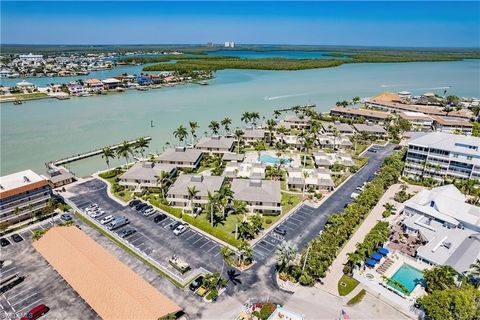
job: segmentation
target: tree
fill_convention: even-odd
[[[221,124],[224,128],[226,134],[229,134],[230,132],[230,126],[232,123],[232,119],[227,117],[225,118],[221,121]]]
[[[476,258],[475,262],[470,265],[470,268],[466,274],[478,280],[480,277],[480,259]],[[478,281],[476,282],[477,288],[480,284],[480,281]]]
[[[273,115],[275,119],[278,119],[280,117],[281,113],[282,112],[278,110],[274,110]]]
[[[238,239],[245,240],[249,240],[254,238],[256,234],[256,232],[252,224],[246,221],[242,221],[238,226]]]
[[[188,199],[189,199],[191,212],[193,213],[193,200],[200,191],[200,190],[197,189],[196,186],[191,186],[193,187],[187,187]]]
[[[271,147],[272,143],[272,138],[275,128],[275,127],[277,124],[277,123],[274,119],[270,119],[266,121],[267,129],[269,132],[269,144]]]
[[[251,112],[250,114],[251,120],[253,125],[256,126],[257,122],[260,118],[260,114],[257,112]]]
[[[426,291],[431,293],[437,290],[442,290],[450,288],[455,287],[456,278],[459,274],[450,266],[446,265],[444,266],[437,266],[433,268],[424,271],[424,277],[426,285]]]
[[[411,122],[406,119],[401,118],[401,119],[398,120],[398,125],[400,133],[401,132],[406,132],[411,130],[412,129],[412,125]]]
[[[143,137],[142,137],[138,139],[135,145],[135,149],[139,149],[142,156],[143,157],[144,157],[144,153],[145,149],[147,149],[149,145],[149,140],[148,140]]]
[[[133,155],[132,145],[127,142],[129,141],[124,141],[121,145],[117,147],[116,151],[117,155],[117,158],[124,158],[126,162],[126,167],[128,164],[130,156],[134,156]]]
[[[468,285],[466,285],[459,288],[451,288],[444,290],[437,290],[429,294],[423,296],[417,299],[417,303],[422,307],[427,317],[433,320],[474,320],[480,318],[480,291]]]
[[[234,133],[234,135],[237,140],[237,155],[239,152],[240,148],[241,140],[244,134],[243,130],[237,128]]]
[[[110,159],[114,159],[115,155],[113,150],[111,148],[107,147],[102,149],[102,153],[101,157],[105,159],[108,169],[110,169]]]
[[[245,112],[242,114],[241,121],[245,123],[245,125],[248,125],[252,118],[252,116],[250,112]]]
[[[208,274],[204,276],[203,282],[203,286],[208,290],[215,290],[226,285],[227,281],[221,277],[220,273],[216,272],[214,272]]]
[[[178,139],[180,143],[183,143],[185,139],[188,135],[187,129],[182,125],[180,125],[173,133],[174,137]]]
[[[232,208],[235,214],[239,214],[243,215],[243,221],[246,221],[246,214],[248,211],[247,204],[245,201],[234,199],[232,204]]]
[[[212,194],[209,190],[208,193],[208,205],[210,209],[211,219],[211,224],[213,227],[214,223],[214,214],[218,207],[218,198],[216,194]]]
[[[297,250],[295,246],[288,243],[289,242],[283,241],[282,243],[278,245],[276,251],[275,251],[278,269],[280,273],[281,272],[290,265],[295,258],[297,254]]]
[[[213,134],[213,135],[217,135],[220,127],[220,124],[216,121],[211,121],[208,127],[209,127]]]
[[[157,185],[160,189],[162,194],[162,198],[165,199],[165,194],[168,187],[172,182],[171,178],[170,180],[170,175],[168,172],[164,171],[162,171],[159,176],[155,176]]]
[[[189,123],[191,138],[191,143],[193,146],[195,138],[197,137],[196,135],[196,131],[199,127],[198,123],[194,121],[190,121]]]
[[[244,264],[245,260],[250,259],[253,254],[253,250],[251,246],[246,242],[242,242],[242,243],[239,247],[239,262],[238,260],[239,266],[242,266]]]
[[[352,98],[352,102],[354,105],[358,104],[361,100],[362,99],[358,96],[356,96]]]

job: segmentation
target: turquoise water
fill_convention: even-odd
[[[278,164],[280,164],[280,160],[279,158],[268,155],[262,155],[261,157],[260,155],[259,161],[263,163]],[[284,160],[285,165],[286,164],[290,164],[290,160]]]
[[[188,121],[198,121],[200,128],[197,132],[197,136],[203,136],[211,120],[220,120],[228,116],[234,120],[234,126],[241,125],[239,120],[243,111],[258,111],[262,116],[270,117],[274,109],[300,104],[315,103],[318,111],[328,111],[338,100],[349,99],[355,96],[368,97],[387,90],[396,91],[407,90],[417,94],[429,91],[443,94],[443,87],[452,86],[447,93],[463,96],[480,96],[480,60],[422,63],[382,64],[350,64],[334,68],[294,71],[227,70],[218,72],[208,86],[191,84],[142,92],[134,90],[112,95],[73,98],[62,101],[53,99],[30,101],[18,106],[9,103],[0,105],[1,145],[0,162],[2,175],[30,168],[42,174],[45,170],[44,163],[71,155],[145,135],[152,137],[150,150],[161,152],[166,142],[177,143],[171,133],[181,124],[188,127]],[[107,166],[99,156],[70,164],[70,168],[79,175],[88,175]],[[152,119],[154,127],[149,127]]]
[[[395,273],[390,279],[397,281],[405,286],[408,290],[408,295],[413,291],[417,284],[423,284],[423,272],[409,265],[404,263]],[[403,293],[403,291],[399,287],[393,284],[389,283],[387,284]]]

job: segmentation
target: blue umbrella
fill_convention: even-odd
[[[385,248],[380,248],[379,251],[379,253],[385,256],[389,253],[389,250]]]
[[[378,253],[374,253],[372,256],[373,259],[379,261],[381,260],[382,257],[383,256]]]
[[[372,267],[376,265],[377,261],[372,259],[370,259],[366,261],[366,263],[368,266],[372,266]]]

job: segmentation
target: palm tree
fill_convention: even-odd
[[[310,136],[306,136],[303,141],[304,145],[304,169],[306,165],[306,157],[308,153],[308,152],[312,146],[314,142],[314,141]]]
[[[248,211],[247,204],[245,201],[234,199],[232,204],[232,208],[235,214],[242,214],[243,216],[243,221],[246,221],[246,214]]]
[[[189,123],[191,138],[191,142],[192,146],[194,144],[194,140],[197,136],[196,135],[196,131],[199,127],[198,123],[194,121],[190,121]]]
[[[182,125],[180,125],[173,133],[174,137],[178,139],[180,143],[183,143],[185,139],[188,135],[187,129]]]
[[[284,241],[280,244],[279,244],[275,252],[277,261],[278,268],[280,272],[284,270],[294,260],[297,254],[297,251],[295,246]]]
[[[477,258],[474,263],[473,262],[470,266],[470,271],[469,269],[468,274],[476,278],[480,277],[480,259]]]
[[[229,134],[230,132],[230,126],[232,123],[232,119],[227,117],[225,118],[221,121],[221,124],[224,128],[226,134]]]
[[[336,150],[336,143],[337,139],[340,135],[339,129],[338,128],[331,125],[330,124],[329,128],[331,131],[334,138],[333,145],[333,149]]]
[[[238,128],[237,128],[234,133],[234,135],[237,140],[237,155],[239,152],[240,148],[241,140],[244,134],[243,130],[242,130]]]
[[[113,159],[115,156],[114,152],[111,148],[107,147],[102,149],[102,153],[101,157],[105,159],[108,169],[110,169],[110,159]]]
[[[144,153],[145,149],[147,149],[149,145],[149,140],[148,140],[143,137],[142,137],[138,139],[135,145],[135,149],[139,149],[142,156],[143,157],[144,157]]]
[[[167,188],[172,182],[171,178],[170,180],[170,175],[168,172],[164,171],[162,171],[159,176],[155,176],[156,180],[156,182],[162,193],[162,198],[165,199],[165,192]]]
[[[225,262],[229,263],[229,258],[235,253],[229,247],[225,246],[226,247],[221,247],[220,252]]]
[[[133,155],[132,147],[131,144],[128,143],[128,141],[124,141],[121,145],[118,146],[116,150],[117,158],[124,158],[126,162],[126,166],[128,165],[128,161],[130,156]]]
[[[360,97],[356,96],[352,98],[352,103],[355,105],[359,103],[361,99]]]
[[[277,110],[276,109],[273,113],[274,118],[277,119],[278,119],[281,114],[281,111]]]
[[[214,212],[217,208],[218,201],[217,196],[216,194],[212,194],[209,190],[208,193],[208,205],[210,208],[211,220],[211,224],[213,228]]]
[[[302,192],[302,196],[303,198],[305,194],[306,184],[307,186],[306,181],[306,180],[309,176],[309,174],[305,169],[303,172],[303,179],[304,177]]]
[[[269,144],[271,147],[272,143],[272,136],[275,129],[275,127],[277,124],[277,123],[274,119],[270,119],[266,121],[267,129],[269,132]]]
[[[252,123],[255,127],[257,123],[257,120],[261,119],[260,118],[260,114],[257,112],[251,112],[250,116],[251,114],[251,116]]]
[[[211,121],[208,127],[212,130],[213,135],[217,135],[220,127],[220,124],[216,121]]]
[[[193,213],[193,200],[200,191],[200,190],[197,189],[196,186],[191,186],[193,187],[187,187],[188,199],[189,199],[191,212]]]
[[[250,121],[251,121],[252,117],[250,112],[245,112],[242,114],[241,121],[244,122],[247,126]]]
[[[246,242],[242,242],[242,243],[239,247],[239,265],[241,266],[245,260],[246,259],[250,258],[253,254],[253,250],[251,246]]]

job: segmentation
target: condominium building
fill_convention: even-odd
[[[233,179],[231,189],[234,193],[233,197],[237,200],[246,201],[248,209],[252,212],[256,212],[269,213],[274,215],[281,214],[282,211],[281,202],[282,197],[281,192],[281,185],[280,181],[263,180],[253,179]]]
[[[458,135],[441,132],[433,132],[418,135],[410,140],[404,168],[404,175],[412,177],[431,177],[437,180],[442,181],[445,177],[480,180],[480,138],[469,136]]]
[[[0,223],[10,225],[32,217],[33,213],[46,207],[51,197],[51,188],[48,183],[47,179],[37,174],[31,170],[26,170],[20,172],[0,177]]]
[[[345,118],[356,119],[363,119],[370,122],[381,124],[385,123],[391,114],[388,112],[386,112],[368,109],[349,108],[337,107],[330,110],[330,114],[333,116],[337,116]]]
[[[189,188],[195,188],[197,191],[196,195],[191,199],[193,207],[197,207],[208,203],[208,195],[209,193],[213,194],[221,189],[224,182],[224,177],[216,176],[205,176],[201,175],[181,174],[168,191],[166,198],[170,205],[176,207],[186,207],[190,205]]]

